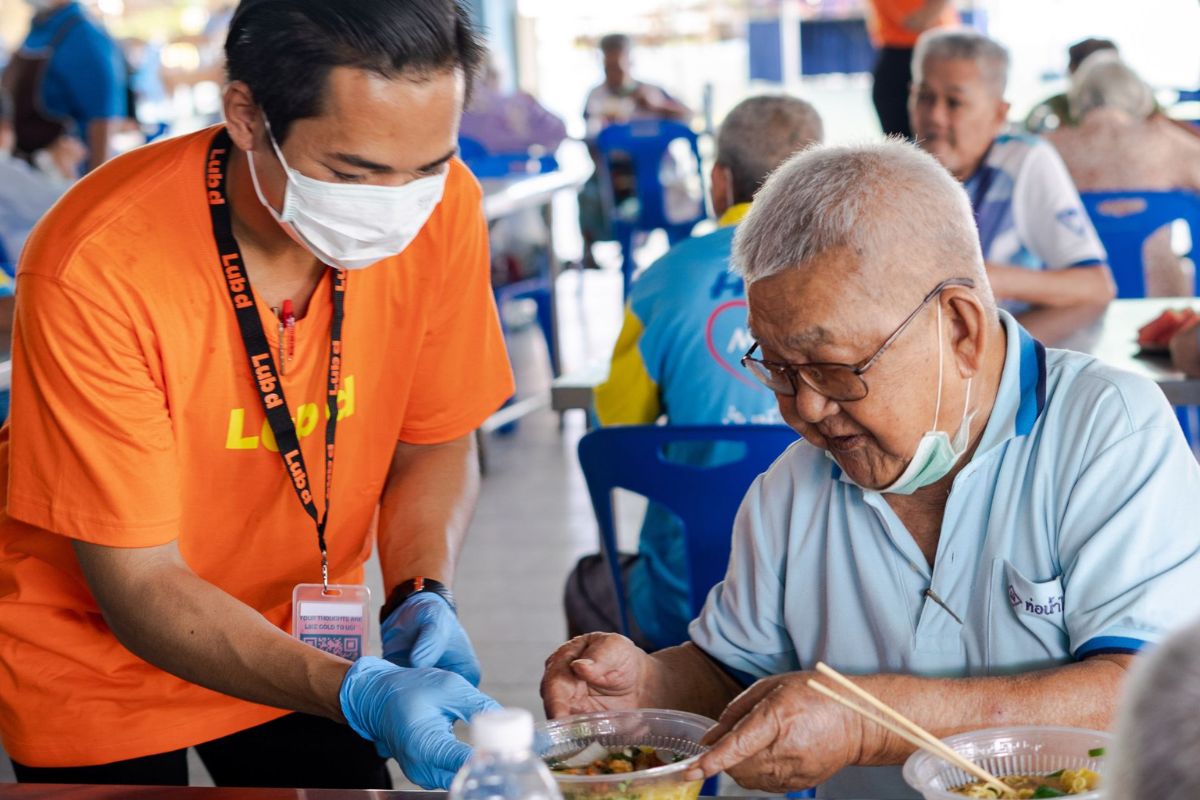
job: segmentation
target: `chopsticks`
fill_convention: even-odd
[[[919,748],[927,751],[960,768],[984,782],[1003,797],[1016,797],[1016,791],[976,764],[965,758],[914,722],[869,693],[823,662],[817,662],[816,671],[834,681],[891,718],[886,719],[812,679],[807,682],[808,687],[852,710]]]

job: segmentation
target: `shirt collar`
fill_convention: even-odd
[[[1006,350],[1004,367],[991,413],[971,463],[978,462],[982,456],[1013,438],[1029,435],[1045,408],[1047,379],[1045,346],[1028,333],[1008,311],[1000,310],[999,315],[1006,337]],[[847,483],[853,483],[833,461],[832,478]]]
[[[741,222],[749,212],[752,206],[750,202],[736,204],[727,209],[721,216],[718,221],[718,227],[724,227],[734,225]]]

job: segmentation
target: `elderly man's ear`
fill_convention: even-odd
[[[958,364],[960,376],[964,378],[972,377],[981,371],[989,337],[993,333],[992,329],[994,321],[989,319],[987,310],[973,294],[963,289],[949,289],[943,296],[944,310],[952,329],[952,351]]]
[[[730,168],[718,162],[713,165],[710,175],[711,200],[715,216],[719,218],[731,207],[735,204],[732,172]]]

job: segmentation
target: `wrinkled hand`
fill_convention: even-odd
[[[380,755],[395,758],[409,779],[426,789],[447,789],[456,772],[471,754],[471,749],[454,736],[452,726],[458,720],[466,721],[481,712],[500,708],[495,701],[481,693],[460,676],[443,670],[427,668],[403,668],[380,658],[364,657],[354,663],[343,681],[339,695],[342,711],[352,729],[362,737],[374,742]]]
[[[593,633],[577,637],[564,644],[547,659],[541,686],[541,694],[548,719],[553,719],[573,714],[597,711],[635,709],[642,707],[641,696],[650,674],[651,658],[626,637],[610,633]]]
[[[824,782],[844,767],[858,762],[863,749],[863,727],[857,715],[808,688],[805,682],[816,674],[803,671],[759,680],[731,702],[703,741],[713,745],[687,776],[690,781],[726,772],[744,787],[780,793],[808,788]]]
[[[450,605],[439,595],[429,592],[421,592],[411,596],[384,620],[381,629],[384,658],[401,667],[433,667],[459,674],[476,687],[481,677],[480,663],[466,633]]]

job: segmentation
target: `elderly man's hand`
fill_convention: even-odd
[[[864,728],[859,716],[808,688],[805,683],[816,674],[801,671],[760,680],[731,702],[704,741],[714,744],[687,776],[693,780],[727,771],[742,787],[777,793],[799,790],[820,784],[844,767],[858,762],[864,750]]]
[[[552,719],[573,714],[606,710],[636,709],[643,706],[641,698],[653,667],[652,658],[626,637],[609,633],[593,633],[574,638],[563,645],[547,659],[545,672],[541,684],[541,692],[547,717]]]

